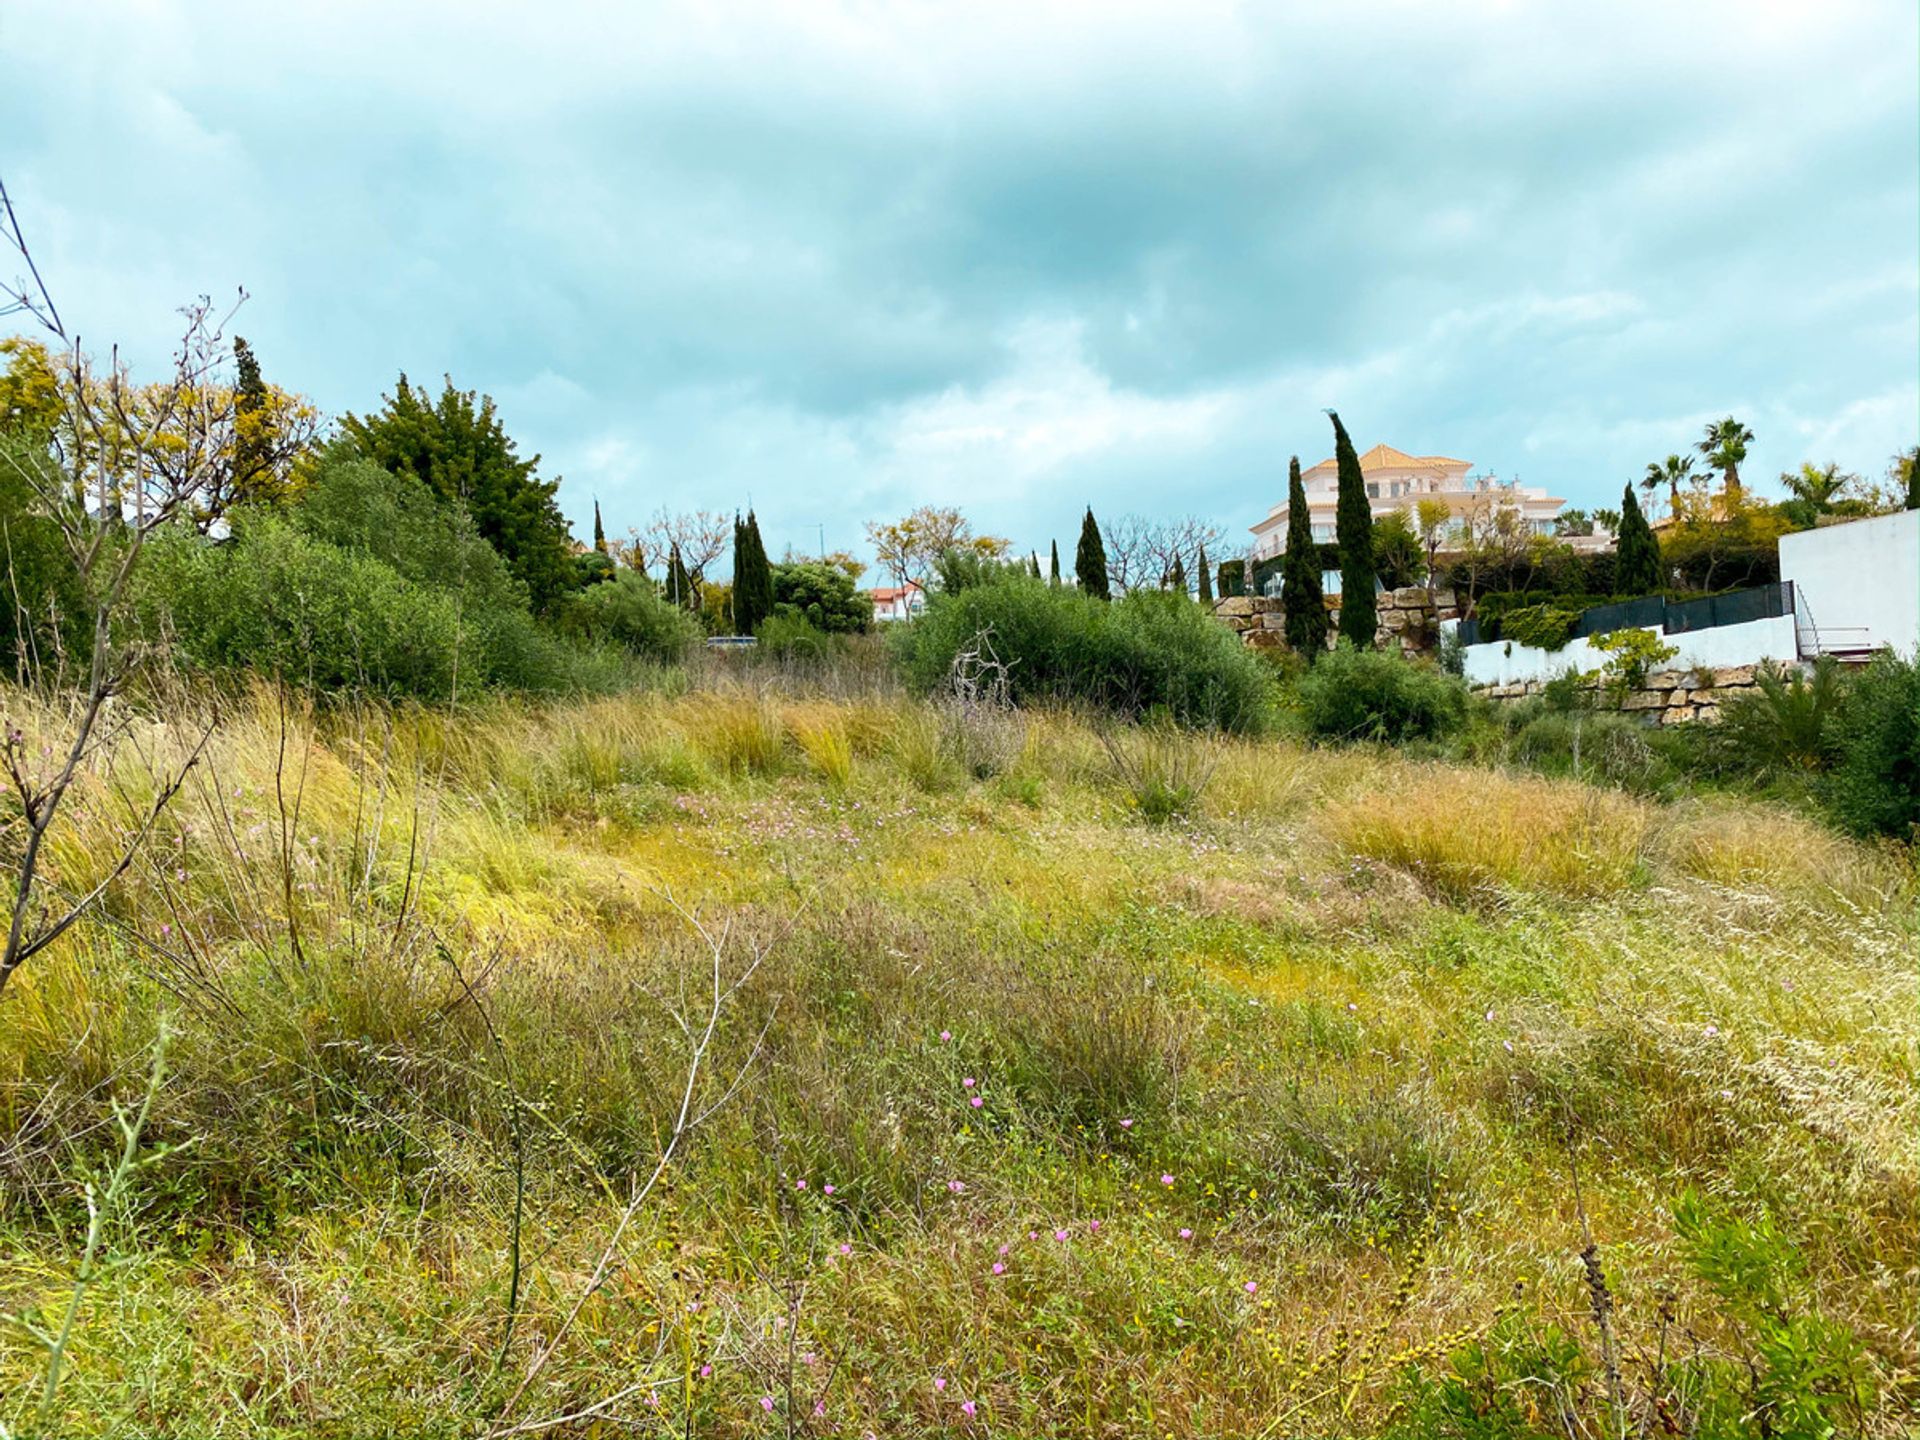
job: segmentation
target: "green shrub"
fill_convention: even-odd
[[[1607,711],[1558,710],[1545,706],[1515,732],[1511,747],[1512,759],[1540,773],[1601,781],[1641,792],[1659,789],[1673,778],[1671,766],[1651,744],[1648,728],[1630,717]]]
[[[1729,697],[1722,705],[1714,740],[1725,758],[1724,768],[1756,775],[1822,769],[1831,758],[1839,736],[1836,720],[1846,692],[1845,677],[1833,657],[1820,657],[1810,675],[1797,672],[1787,677],[1776,666],[1764,665],[1755,670],[1756,689]]]
[[[1889,650],[1883,652],[1852,679],[1832,725],[1833,749],[1832,772],[1821,782],[1820,795],[1828,810],[1843,827],[1857,834],[1911,837],[1920,823],[1920,662],[1914,657],[1899,657]]]
[[[412,583],[379,559],[318,541],[283,520],[259,514],[240,518],[231,542],[218,545],[184,529],[161,533],[150,544],[138,577],[137,607],[148,634],[171,636],[181,658],[194,667],[216,672],[259,671],[317,690],[350,690],[439,701],[451,695],[464,631],[452,595]]]
[[[1081,702],[1130,717],[1160,710],[1182,725],[1244,731],[1263,728],[1271,718],[1274,686],[1268,671],[1237,638],[1184,596],[1160,592],[1136,592],[1108,605],[1073,590],[1014,575],[954,592],[935,592],[922,618],[894,632],[909,683],[927,693],[945,686],[955,657],[975,647],[980,636],[988,635],[995,654],[1007,665],[1011,699],[1022,704],[1043,701]]]
[[[571,599],[568,611],[569,625],[589,639],[618,645],[634,656],[659,663],[678,663],[701,638],[701,626],[688,612],[665,599],[645,577],[631,570],[623,570],[610,580],[594,585]]]
[[[1460,728],[1467,715],[1467,690],[1463,682],[1436,670],[1411,663],[1393,653],[1358,650],[1344,644],[1317,663],[1297,685],[1297,698],[1308,730],[1317,737],[1344,740],[1378,740],[1396,743],[1412,739],[1442,738]]]
[[[762,623],[758,631],[758,648],[760,653],[783,661],[824,659],[840,648],[840,638],[813,624],[806,615],[789,606],[780,607]]]
[[[814,628],[825,633],[859,633],[870,627],[873,611],[871,601],[856,591],[853,578],[844,568],[818,561],[799,561],[782,564],[773,568],[773,592],[776,609],[786,606],[801,616]]]
[[[39,505],[35,485],[64,483],[42,442],[26,436],[0,435],[0,587],[0,663],[10,674],[23,670],[50,672],[61,657],[83,664],[92,652],[87,596],[59,526]],[[28,474],[36,472],[36,483],[29,483]]]

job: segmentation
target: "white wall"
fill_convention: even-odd
[[[1888,644],[1904,655],[1920,644],[1920,511],[1907,511],[1786,535],[1779,542],[1782,579],[1794,582],[1803,623],[1811,621],[1824,649],[1869,649]]]
[[[1678,649],[1678,656],[1658,669],[1688,669],[1701,666],[1721,668],[1753,664],[1768,659],[1791,664],[1797,657],[1795,619],[1790,615],[1667,635],[1661,627],[1644,627]],[[1553,652],[1502,640],[1464,647],[1465,677],[1473,685],[1508,684],[1553,678],[1571,668],[1585,672],[1603,668],[1612,657],[1592,648],[1587,637],[1579,637]]]

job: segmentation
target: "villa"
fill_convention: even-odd
[[[869,592],[873,607],[873,618],[876,623],[910,619],[920,614],[925,608],[925,596],[921,586],[910,579],[903,587],[875,587]]]
[[[1489,476],[1471,476],[1471,462],[1440,456],[1414,456],[1380,443],[1358,457],[1374,519],[1398,510],[1410,511],[1422,500],[1443,500],[1454,516],[1456,533],[1471,513],[1492,501],[1497,508],[1517,510],[1526,530],[1540,535],[1552,534],[1565,501],[1540,488],[1500,482]],[[1335,540],[1338,488],[1336,460],[1329,457],[1301,473],[1315,541],[1328,542]],[[1264,519],[1251,527],[1254,538],[1253,557],[1256,562],[1277,556],[1285,550],[1290,507],[1284,497]]]

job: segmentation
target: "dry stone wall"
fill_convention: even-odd
[[[1669,670],[1650,673],[1642,687],[1617,694],[1597,679],[1583,680],[1582,688],[1596,693],[1602,705],[1610,705],[1649,724],[1717,723],[1723,702],[1735,695],[1756,688],[1755,665],[1733,667],[1705,668],[1681,671]],[[1543,693],[1548,682],[1532,681],[1483,687],[1479,692],[1497,703],[1510,702]]]
[[[1409,654],[1421,653],[1438,647],[1440,620],[1456,615],[1454,592],[1445,589],[1430,594],[1424,587],[1408,587],[1379,593],[1377,598],[1378,622],[1375,644],[1382,648],[1394,646]],[[1240,635],[1248,646],[1260,649],[1288,649],[1284,633],[1285,620],[1281,601],[1278,597],[1236,596],[1216,602],[1214,616]],[[1324,599],[1330,618],[1329,645],[1337,635],[1339,604],[1337,595]]]

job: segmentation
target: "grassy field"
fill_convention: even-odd
[[[1571,782],[1356,749],[1101,729],[1069,714],[958,714],[877,691],[844,698],[727,686],[547,708],[304,713],[264,691],[231,703],[203,763],[103,915],[27,967],[0,1007],[0,1417],[13,1435],[848,1435],[1140,1436],[1754,1434],[1909,1434],[1920,1414],[1914,878],[1908,853],[1852,843],[1787,810],[1717,800],[1662,804]],[[136,727],[59,840],[56,879],[77,892],[101,873],[156,765],[191,742],[188,716]],[[72,1308],[57,1390],[48,1398],[49,1349]],[[82,1287],[92,1184],[101,1221]],[[114,1173],[144,1099],[132,1165]]]

